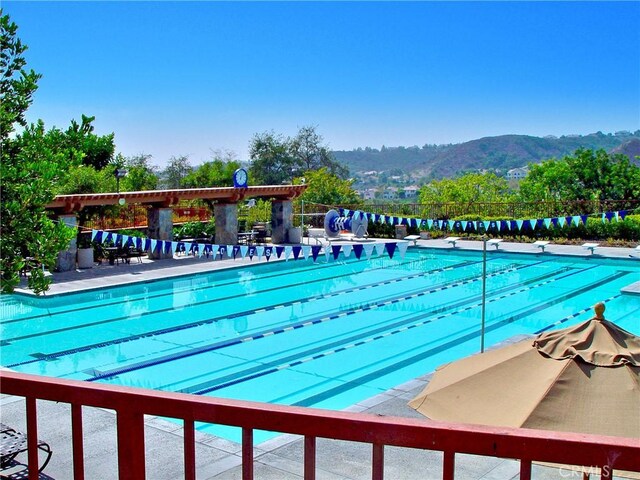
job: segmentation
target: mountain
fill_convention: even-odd
[[[383,147],[379,150],[367,147],[348,151],[333,151],[336,159],[346,165],[354,176],[373,170],[388,172],[392,175],[410,174],[413,178],[434,179],[455,176],[469,171],[492,170],[503,173],[510,169],[552,158],[557,158],[574,153],[578,148],[603,149],[610,152],[615,151],[633,156],[640,155],[640,130],[633,133],[622,131],[615,134],[605,134],[601,132],[587,135],[572,135],[557,137],[539,137],[523,135],[507,135],[487,137],[458,144],[403,147]]]
[[[632,138],[632,139],[620,145],[612,150],[613,153],[620,153],[625,155],[634,163],[640,167],[640,138]]]

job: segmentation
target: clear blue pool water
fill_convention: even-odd
[[[263,264],[244,268],[46,298],[11,295],[0,296],[1,320],[1,364],[14,370],[50,376],[282,404],[341,409],[435,369],[438,365],[479,351],[480,339],[482,253],[410,248],[404,256],[364,258],[315,263],[303,260]],[[592,317],[591,305],[606,300],[606,317],[634,334],[640,334],[640,297],[621,294],[619,289],[640,279],[639,261],[509,254],[492,251],[487,262],[486,347],[518,334],[532,334],[548,329],[565,327]],[[203,425],[206,430],[238,439],[231,429]]]

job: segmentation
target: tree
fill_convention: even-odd
[[[290,138],[275,134],[273,131],[255,135],[250,144],[251,173],[254,180],[259,184],[278,184],[291,182],[293,178],[304,172],[325,168],[331,173],[341,178],[346,178],[348,174],[348,169],[335,160],[334,156],[323,142],[323,138],[316,131],[316,127],[311,126],[301,128],[294,138]]]
[[[71,125],[68,129],[64,138],[67,147],[78,150],[84,153],[82,161],[83,165],[92,166],[97,170],[103,169],[112,161],[115,149],[113,133],[107,135],[101,136],[94,134],[94,127],[91,123],[95,120],[95,116],[90,117],[83,114],[81,117],[81,124],[78,124],[75,120],[71,120]]]
[[[290,153],[290,139],[286,138],[271,131],[260,134],[255,134],[250,143],[250,149],[249,154],[251,162],[250,171],[252,181],[257,184],[268,185],[274,185],[291,182],[296,173],[300,170],[300,165]]]
[[[19,272],[25,265],[28,258],[32,258],[33,266],[40,264],[52,270],[55,264],[58,252],[66,249],[76,232],[63,224],[52,221],[46,213],[45,206],[55,197],[51,186],[60,182],[68,169],[69,156],[73,156],[76,163],[81,162],[81,155],[77,153],[52,149],[51,140],[52,135],[45,134],[44,125],[40,120],[37,125],[32,125],[14,139],[3,139],[0,192],[2,199],[0,206],[0,255],[1,287],[2,292],[11,292],[19,282]],[[49,288],[50,280],[40,268],[33,268],[27,284],[35,293],[40,293]]]
[[[127,175],[121,180],[121,189],[124,191],[135,191],[154,190],[158,188],[159,180],[158,172],[156,167],[150,164],[152,155],[142,153],[134,156],[123,158],[123,164],[127,171]]]
[[[573,155],[569,155],[560,160],[551,159],[536,165],[531,165],[529,173],[522,181],[520,185],[520,197],[523,201],[534,202],[542,200],[620,200],[635,199],[640,197],[640,168],[631,163],[626,155],[618,154],[610,154],[601,149],[596,151],[591,150],[579,149]]]
[[[421,188],[419,198],[421,203],[451,203],[466,204],[470,206],[475,203],[496,202],[506,202],[511,200],[512,195],[507,182],[504,178],[499,177],[492,173],[469,173],[455,179],[449,179],[435,180],[425,185]]]
[[[189,163],[187,156],[182,155],[177,157],[173,156],[170,158],[169,163],[161,175],[163,180],[162,183],[165,188],[172,189],[177,189],[184,188],[184,180],[193,169]]]
[[[291,154],[304,171],[317,170],[321,168],[325,168],[331,173],[339,177],[344,178],[348,176],[349,172],[347,168],[339,163],[326,145],[323,145],[324,138],[317,133],[315,126],[306,126],[301,128],[298,133],[292,140],[290,144]]]
[[[40,121],[34,125],[26,126],[25,114],[31,103],[40,75],[31,70],[25,70],[26,63],[23,54],[27,47],[16,37],[17,27],[0,9],[0,93],[2,100],[0,104],[0,198],[0,290],[5,293],[12,291],[19,282],[19,275],[28,258],[33,258],[34,265],[40,263],[50,269],[54,267],[58,252],[65,249],[75,234],[73,230],[50,219],[44,207],[55,197],[51,187],[59,182],[71,163],[78,164],[81,160],[80,154],[72,150],[58,149],[54,141],[60,132],[55,130],[50,134],[45,134],[44,124]],[[40,268],[34,268],[28,280],[29,287],[37,294],[47,290],[50,280]],[[27,128],[20,134],[13,136],[16,124]]]
[[[357,193],[352,187],[352,181],[348,180],[343,180],[336,175],[331,173],[325,168],[305,172],[305,182],[308,186],[300,199],[306,202],[315,203],[326,205],[352,205],[359,204],[361,200]]]
[[[574,176],[569,165],[565,162],[550,159],[542,162],[541,164],[532,164],[526,177],[520,181],[519,188],[519,195],[521,200],[525,202],[548,201],[567,199],[574,199],[575,195],[575,186],[573,183]]]
[[[37,88],[37,81],[41,78],[41,74],[37,74],[34,70],[25,71],[26,61],[23,56],[28,47],[22,44],[20,40],[16,35],[18,26],[11,21],[9,15],[4,15],[0,8],[0,91],[2,98],[0,105],[0,136],[5,148],[5,141],[14,130],[16,124],[26,127],[25,114],[32,102],[32,97]]]
[[[234,159],[235,155],[230,152],[223,153],[221,152],[214,152],[214,158],[210,161],[208,161],[197,167],[184,178],[184,187],[189,188],[228,187],[233,186],[233,174],[236,169],[240,168],[240,163]]]

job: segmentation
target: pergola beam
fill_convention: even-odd
[[[252,186],[245,188],[224,187],[216,188],[157,190],[133,192],[60,195],[56,196],[53,201],[46,205],[46,208],[69,213],[77,212],[88,206],[102,206],[119,204],[120,199],[124,199],[127,204],[142,204],[166,207],[178,204],[182,200],[193,200],[197,199],[210,200],[217,200],[222,203],[237,203],[245,198],[260,197],[281,200],[291,200],[300,196],[308,185],[266,185],[264,186]]]

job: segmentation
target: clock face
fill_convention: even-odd
[[[247,184],[247,174],[246,170],[242,169],[238,169],[234,174],[235,186],[238,187],[245,187]]]

